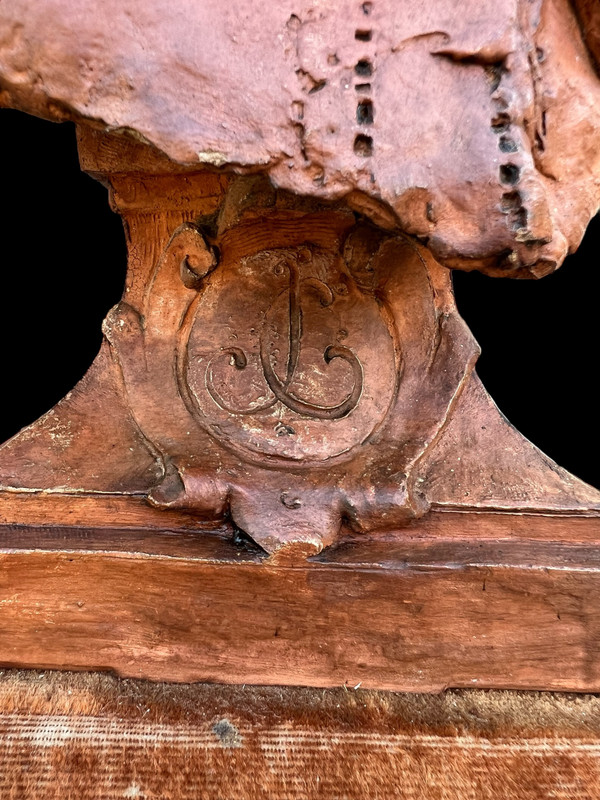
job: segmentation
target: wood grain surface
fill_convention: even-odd
[[[446,687],[538,688],[583,691],[600,691],[600,557],[597,545],[600,519],[589,517],[435,512],[398,534],[375,539],[354,538],[307,561],[279,563],[245,541],[233,541],[227,531],[178,534],[154,531],[2,526],[0,533],[0,663],[4,666],[111,670],[122,675],[162,680],[329,686],[343,685],[414,691],[438,691]]]

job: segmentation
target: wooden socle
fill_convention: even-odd
[[[302,564],[273,564],[247,542],[232,543],[229,534],[172,533],[161,530],[28,527],[4,525],[1,531],[2,589],[0,658],[4,666],[113,670],[122,675],[160,680],[327,686],[346,685],[410,691],[438,691],[449,686],[598,691],[600,684],[600,634],[597,611],[600,595],[597,519],[502,514],[434,512],[399,536],[349,541]]]

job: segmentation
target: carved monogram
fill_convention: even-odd
[[[236,263],[224,263],[209,277],[198,299],[186,337],[184,392],[192,402],[196,414],[211,433],[251,452],[286,458],[329,458],[347,451],[364,440],[385,415],[393,396],[396,377],[395,348],[392,334],[373,295],[359,288],[340,256],[317,247],[261,251]]]
[[[344,400],[331,406],[323,406],[295,396],[289,388],[296,376],[302,343],[302,295],[310,293],[325,309],[335,302],[335,292],[324,281],[311,277],[301,279],[298,267],[293,258],[289,256],[283,256],[273,269],[279,275],[284,267],[289,273],[289,286],[280,297],[287,297],[289,316],[288,322],[287,361],[284,378],[280,378],[273,363],[279,359],[269,339],[279,337],[276,323],[273,319],[276,300],[267,312],[267,325],[259,337],[260,361],[265,381],[272,394],[271,398],[261,405],[245,407],[228,406],[214,385],[213,365],[214,359],[209,362],[206,385],[209,392],[218,405],[234,414],[256,414],[269,410],[279,401],[290,410],[299,414],[318,419],[338,419],[347,415],[359,402],[363,386],[363,371],[361,363],[351,349],[339,344],[329,344],[322,355],[326,365],[337,357],[349,363],[353,378],[353,388]],[[232,355],[230,364],[239,370],[243,370],[249,365],[245,351],[238,347],[223,347],[223,352]],[[338,338],[346,336],[346,331],[340,331]],[[269,329],[274,336],[269,337]]]

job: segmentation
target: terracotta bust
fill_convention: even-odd
[[[527,519],[529,539],[566,538],[565,518],[583,520],[590,537],[599,534],[600,493],[562,470],[516,432],[499,413],[473,371],[479,347],[455,308],[450,269],[479,270],[496,277],[540,278],[555,270],[578,245],[600,202],[600,12],[592,0],[521,0],[393,3],[388,0],[263,5],[206,1],[198,6],[131,0],[104,3],[18,0],[0,8],[0,97],[3,104],[53,119],[77,122],[81,167],[106,183],[126,227],[130,256],[126,293],[105,320],[103,349],[86,377],[56,408],[0,448],[1,499],[7,524],[36,525],[50,517],[54,525],[161,529],[210,537],[247,535],[272,565],[306,565],[305,559],[361,542],[405,542],[421,519],[453,536],[466,518],[491,539],[502,538],[506,519],[518,526]]]

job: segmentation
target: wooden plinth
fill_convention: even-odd
[[[5,666],[112,670],[122,675],[164,680],[329,686],[343,685],[426,692],[462,686],[600,691],[600,518],[592,517],[436,511],[398,534],[377,539],[355,538],[306,561],[275,563],[251,543],[233,541],[225,531],[172,533],[147,529],[108,530],[90,527],[0,526],[0,663]]]

